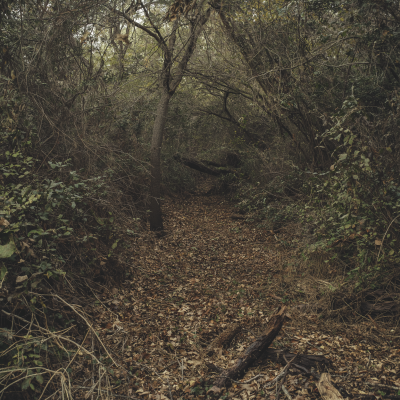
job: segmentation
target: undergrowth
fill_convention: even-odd
[[[323,146],[329,147],[329,143],[335,143],[331,156],[333,163],[325,170],[311,170],[293,164],[282,145],[258,156],[258,167],[251,172],[252,180],[242,180],[239,190],[233,197],[239,210],[259,222],[262,227],[273,231],[296,222],[307,239],[300,244],[299,251],[303,254],[325,254],[326,263],[338,261],[346,266],[348,278],[354,282],[354,289],[375,289],[386,286],[389,281],[398,279],[397,265],[400,261],[399,233],[400,221],[400,196],[398,162],[398,145],[395,132],[399,118],[398,100],[394,92],[390,113],[385,110],[374,115],[365,107],[361,106],[355,97],[351,96],[343,103],[343,107],[332,119],[332,126],[317,138]],[[387,133],[381,137],[378,133],[383,128]],[[371,141],[371,126],[376,132]]]
[[[35,120],[35,110],[29,106],[29,101],[15,89],[12,80],[1,77],[1,91],[0,162],[0,288],[1,314],[0,343],[0,397],[14,399],[27,393],[35,399],[51,393],[61,393],[69,399],[72,395],[71,379],[88,362],[97,367],[99,381],[107,380],[106,370],[114,362],[91,327],[89,318],[67,299],[79,291],[95,297],[96,284],[85,279],[103,275],[100,270],[114,266],[113,272],[107,271],[108,279],[121,280],[125,279],[124,263],[115,263],[115,252],[120,252],[125,236],[120,226],[116,224],[112,211],[104,207],[107,196],[107,176],[82,177],[79,171],[74,171],[68,160],[48,161],[34,157],[38,141]],[[74,339],[82,335],[92,338],[92,349]],[[134,234],[135,227],[130,227],[130,233]]]

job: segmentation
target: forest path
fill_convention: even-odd
[[[208,370],[206,361],[225,369],[235,360],[240,352],[265,330],[268,318],[284,303],[289,306],[294,305],[293,293],[285,293],[286,281],[297,279],[295,271],[283,268],[282,258],[285,253],[267,232],[246,221],[231,219],[236,212],[231,203],[219,196],[192,196],[167,199],[164,205],[166,235],[162,237],[150,232],[135,239],[132,256],[133,274],[122,288],[112,289],[113,297],[105,293],[103,308],[98,307],[97,319],[100,336],[121,364],[121,369],[115,371],[115,378],[120,384],[118,393],[139,395],[152,399],[202,398],[212,379],[212,371]],[[315,315],[299,315],[293,306],[289,311],[293,318],[284,327],[273,346],[290,348],[294,352],[326,355],[333,363],[333,372],[344,375],[354,370],[357,374],[357,383],[342,383],[356,395],[365,383],[365,377],[374,373],[364,367],[368,364],[381,362],[378,358],[389,356],[391,348],[382,342],[382,348],[375,343],[371,348],[370,341],[354,328],[350,331],[330,322],[323,330]],[[206,355],[205,348],[232,323],[239,323],[243,328],[229,349]],[[287,387],[292,396],[314,397],[317,393],[313,384],[304,386],[304,382],[295,375],[288,377]],[[280,365],[269,362],[248,373],[247,378],[262,372],[272,378],[281,369]],[[255,380],[253,387],[249,385],[244,393],[258,396],[262,388]],[[125,370],[129,370],[135,375],[128,380]],[[302,294],[296,294],[297,301]]]

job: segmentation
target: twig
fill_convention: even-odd
[[[73,344],[84,351],[89,355],[94,358],[97,362],[97,363],[101,364],[101,362],[90,352],[83,347],[82,347],[71,339],[58,335],[52,333],[44,328],[39,326],[39,325],[34,324],[32,325],[38,328],[38,329],[55,338],[64,340]],[[26,323],[30,323],[28,321],[14,314],[9,313],[4,310],[1,310],[4,314],[10,317],[16,318]],[[62,347],[63,349],[63,346],[59,346]]]
[[[310,371],[309,371],[304,367],[300,365],[296,364],[293,364],[294,367],[299,369],[306,373],[306,374],[310,374]]]
[[[265,375],[259,374],[251,378],[246,381],[242,382],[236,382],[235,380],[236,383],[247,384],[259,378],[264,377],[265,377]]]
[[[225,399],[227,400],[237,397],[237,395],[244,391],[246,389],[244,388],[241,389],[235,393],[231,396]]]
[[[393,219],[390,223],[385,233],[382,238],[382,240],[378,254],[377,258],[377,262],[379,260],[379,256],[381,252],[383,246],[384,240],[388,231],[395,220],[399,217],[400,217],[400,215],[399,215]]]
[[[318,380],[320,379],[320,375],[313,370],[313,367],[310,371],[306,369],[306,368],[302,366],[297,364],[293,364],[294,367],[304,371],[307,374],[312,376]]]
[[[175,364],[178,362],[179,365],[179,361],[175,361],[169,364],[165,367],[159,372],[160,374],[166,370],[166,369]]]
[[[78,312],[74,307],[59,296],[54,294],[40,294],[32,292],[29,293],[31,293],[40,296],[49,296],[58,298],[58,299],[66,305],[70,307],[73,311],[85,321],[87,325],[92,331],[95,336],[100,343],[110,359],[114,365],[118,366],[118,365],[114,360],[108,350],[99,337],[92,326],[83,315]]]
[[[371,354],[369,354],[369,358],[366,366],[367,371],[369,368],[370,363],[371,361]]]
[[[288,400],[292,400],[292,398],[288,391],[284,385],[281,386],[282,390],[288,399]]]
[[[228,376],[221,375],[221,377],[230,379],[231,382],[238,384],[246,384],[251,382],[256,379],[261,377],[265,377],[265,375],[259,374],[254,377],[249,379],[250,380],[244,381],[238,381],[234,380]],[[277,376],[274,380],[278,378]]]
[[[65,369],[66,372],[70,366],[81,349],[82,348],[85,341],[89,332],[89,330],[88,330],[79,348],[75,353],[72,359],[69,363]],[[54,373],[47,382],[45,387],[42,392],[38,400],[41,400],[48,386],[52,380],[55,376],[58,371]]]
[[[120,395],[112,393],[114,397],[118,397],[130,399],[139,399],[139,398],[132,396]],[[86,390],[84,389],[88,390],[92,389],[90,387],[80,386],[74,386],[73,388],[78,390],[81,389]],[[100,389],[99,391],[103,393],[108,393],[108,391],[106,390]]]
[[[184,380],[184,359],[182,359],[182,365],[181,369],[182,375],[182,383]]]
[[[118,317],[118,314],[115,313],[104,304],[97,296],[92,289],[87,283],[85,279],[86,286],[90,289],[92,293],[104,308],[109,312],[110,312]]]
[[[381,384],[368,381],[367,383],[366,381],[366,385],[375,386],[379,387],[384,388],[395,390],[400,390],[400,387],[396,386],[393,386]]]
[[[61,389],[56,390],[53,394],[52,394],[45,399],[45,400],[49,400],[50,399],[58,393]]]
[[[170,400],[173,400],[171,389],[170,383],[168,377],[167,379],[168,385],[170,397]]]
[[[298,356],[298,354],[296,354],[292,359],[291,361],[287,363],[282,372],[283,374],[282,379],[279,386],[277,383],[277,387],[276,400],[279,400],[279,397],[281,389],[288,373],[290,367],[296,359]]]
[[[2,394],[10,387],[23,380],[27,378],[27,375],[25,375],[20,378],[16,380],[14,380],[8,385],[0,391],[0,394],[2,398]],[[45,374],[47,371],[44,372],[36,373],[29,375],[30,379],[31,378]],[[62,377],[63,375],[60,371],[59,373]],[[53,371],[50,372],[52,372],[57,373],[58,371],[57,372]],[[29,368],[29,370],[32,369],[34,368]]]
[[[267,383],[266,383],[265,387],[267,387],[271,386],[276,383],[277,383],[279,379],[280,379],[284,376],[285,370],[283,369],[273,380]]]
[[[94,389],[95,389],[98,384],[99,386],[98,391],[101,391],[100,384],[101,386],[101,381],[103,377],[106,373],[108,371],[104,370],[105,371],[101,374],[103,375],[100,375],[100,368],[99,370],[99,374],[100,376],[98,381],[90,388],[87,389],[90,389],[89,393],[88,393],[86,398],[90,396],[94,397],[93,396]]]

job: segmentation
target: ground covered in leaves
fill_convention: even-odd
[[[240,217],[228,201],[219,196],[192,196],[185,198],[169,198],[164,205],[166,235],[161,237],[153,233],[143,233],[132,240],[132,275],[122,286],[104,290],[92,308],[96,331],[115,362],[111,369],[111,385],[115,394],[131,398],[154,399],[204,399],[217,374],[217,368],[227,368],[233,365],[239,353],[265,331],[269,318],[282,304],[288,306],[288,319],[272,347],[289,349],[292,353],[323,355],[332,362],[328,369],[336,383],[352,397],[361,397],[371,393],[377,396],[387,394],[400,395],[400,350],[398,345],[399,331],[396,327],[385,327],[369,319],[362,320],[355,325],[336,321],[319,319],[316,313],[302,311],[301,304],[307,301],[307,284],[312,278],[296,267],[296,249],[282,246],[282,238]],[[284,367],[270,360],[259,363],[248,371],[243,381],[260,376],[245,384],[235,382],[223,398],[251,399],[276,398],[275,388],[266,386]],[[291,370],[288,375],[285,385],[291,397],[299,399],[320,398],[312,376],[305,376],[299,371]],[[241,330],[227,348],[209,349],[212,341],[233,324],[240,324]],[[87,386],[93,371],[88,365],[82,385]]]

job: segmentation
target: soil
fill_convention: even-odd
[[[310,301],[306,283],[316,282],[299,267],[296,250],[282,245],[293,238],[293,232],[278,234],[263,229],[254,221],[238,216],[237,209],[223,196],[194,196],[168,198],[163,206],[165,235],[148,232],[139,235],[128,243],[131,267],[131,274],[121,287],[104,288],[91,312],[100,339],[109,350],[114,362],[110,364],[111,380],[107,383],[114,393],[131,398],[154,399],[203,399],[218,374],[218,368],[225,369],[231,367],[240,353],[265,331],[269,319],[283,304],[289,308],[287,321],[272,346],[277,349],[286,348],[295,354],[323,355],[331,361],[331,366],[320,367],[319,373],[329,371],[334,380],[350,397],[396,395],[400,389],[400,350],[398,344],[399,330],[365,318],[353,325],[336,320],[320,320],[317,313],[300,306]],[[235,383],[224,397],[248,399],[276,398],[275,388],[267,388],[267,384],[280,372],[283,366],[267,359],[249,369],[242,381],[261,375],[249,383]],[[305,376],[299,371],[290,370],[285,385],[291,397],[298,400],[319,397],[314,376]],[[238,324],[242,326],[230,344],[210,352],[210,345],[221,333]],[[100,376],[96,366],[87,366],[85,376]]]

